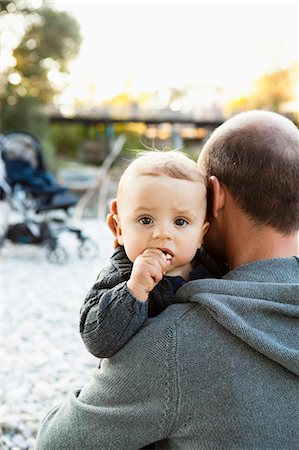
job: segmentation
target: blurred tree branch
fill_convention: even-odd
[[[19,42],[13,50],[11,59],[12,63],[5,67],[1,74],[2,80],[0,87],[1,117],[1,133],[14,129],[21,129],[34,133],[41,137],[42,131],[46,129],[46,119],[42,112],[42,106],[50,104],[54,96],[58,91],[52,80],[56,77],[67,72],[68,63],[76,56],[80,48],[81,40],[79,25],[75,19],[65,12],[55,10],[51,2],[43,1],[42,6],[38,8],[34,7],[32,2],[23,0],[5,1],[1,0],[0,16],[2,23],[2,41],[5,42],[5,23],[15,23],[19,26],[17,20],[22,19],[23,29]]]
[[[274,72],[265,74],[255,81],[251,94],[232,100],[227,107],[229,115],[246,110],[253,109],[265,109],[277,112],[283,112],[290,116],[291,119],[299,125],[298,114],[298,104],[297,107],[297,111],[289,111],[287,114],[284,110],[284,105],[290,102],[294,102],[298,101],[299,71],[299,67],[298,63],[295,63],[288,68],[275,71]]]

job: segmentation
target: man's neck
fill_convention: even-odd
[[[247,215],[243,212],[239,210],[235,210],[233,216],[235,220],[228,219],[226,225],[227,229],[226,242],[226,253],[228,258],[228,262],[230,270],[239,266],[262,259],[281,258],[294,256],[298,256],[299,252],[298,243],[298,232],[286,235],[284,235],[270,227],[259,227],[249,219]]]
[[[298,234],[291,236],[293,237],[280,235],[278,240],[276,233],[272,233],[268,231],[264,232],[262,230],[258,236],[249,236],[251,235],[244,236],[244,245],[237,245],[238,251],[232,251],[232,244],[229,252],[228,250],[229,258],[229,268],[232,269],[241,265],[242,265],[259,260],[275,258],[284,258],[294,256],[298,256]]]

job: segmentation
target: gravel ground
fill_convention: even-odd
[[[88,353],[81,341],[78,329],[80,307],[85,296],[95,279],[100,269],[107,261],[112,252],[112,237],[104,224],[91,220],[80,223],[80,227],[99,244],[99,253],[93,260],[80,260],[77,254],[77,244],[69,234],[64,236],[62,240],[70,256],[68,263],[62,267],[47,261],[44,247],[29,245],[18,245],[7,242],[2,250],[2,331],[4,346],[2,354],[2,411],[1,418],[2,434],[0,447],[4,450],[34,449],[36,432],[40,421],[52,407],[64,400],[69,391],[81,387],[90,379],[92,370],[98,365],[98,360]]]

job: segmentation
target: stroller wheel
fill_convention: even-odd
[[[48,249],[47,254],[47,259],[52,263],[62,265],[66,264],[68,259],[68,255],[66,251],[63,247],[59,246],[54,249]]]
[[[90,259],[94,258],[98,255],[99,251],[99,249],[97,245],[93,240],[89,238],[85,238],[81,243],[78,248],[78,254],[81,259]]]

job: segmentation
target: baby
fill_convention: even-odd
[[[204,266],[198,264],[198,251],[201,247],[203,238],[209,227],[206,217],[206,187],[199,166],[185,155],[176,151],[163,152],[149,151],[134,160],[123,173],[119,183],[116,202],[116,213],[112,218],[118,246],[110,261],[110,265],[102,270],[81,308],[80,332],[87,349],[98,358],[110,357],[122,347],[141,327],[147,318],[157,315],[173,302],[177,289],[188,280],[222,275],[215,273],[211,274]]]

